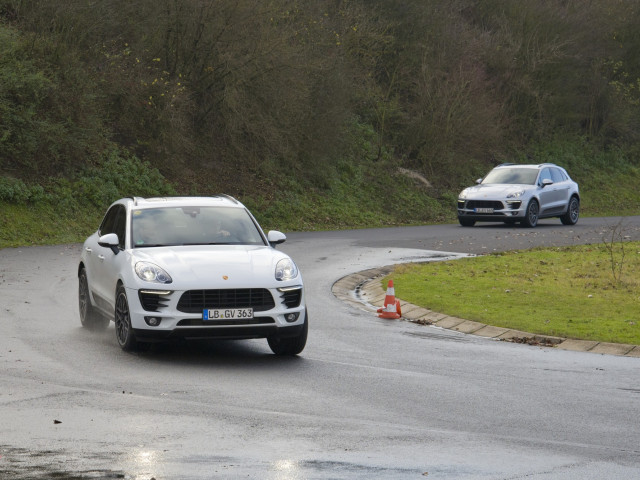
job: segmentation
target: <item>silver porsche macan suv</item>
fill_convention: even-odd
[[[565,169],[550,163],[540,164],[503,164],[496,167],[483,178],[476,181],[477,185],[465,189],[459,194],[457,209],[458,220],[461,225],[467,227],[473,226],[477,222],[500,222],[512,224],[517,222],[526,227],[535,227],[541,218],[558,217],[564,225],[575,225],[579,219],[580,199],[578,184],[571,179]]]

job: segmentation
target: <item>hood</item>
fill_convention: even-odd
[[[163,247],[134,250],[133,259],[133,265],[138,261],[146,261],[156,264],[165,270],[173,279],[171,288],[180,289],[250,288],[255,286],[266,287],[275,286],[277,282],[274,277],[276,264],[280,260],[289,256],[268,246],[226,245],[204,245],[202,246],[185,246]]]
[[[500,184],[482,184],[470,187],[464,190],[466,193],[468,199],[497,198],[501,198],[505,197],[510,193],[524,190],[526,191],[537,187],[530,185],[516,185],[510,184],[506,185]]]

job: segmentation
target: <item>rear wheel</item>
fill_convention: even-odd
[[[93,307],[91,303],[87,278],[86,269],[82,268],[79,275],[79,287],[78,294],[80,319],[82,326],[91,330],[103,330],[108,327],[110,320],[107,318],[99,314]]]
[[[522,225],[528,227],[532,228],[536,226],[538,221],[539,211],[539,205],[536,199],[532,199],[528,204],[525,216],[522,222]]]
[[[574,196],[570,200],[566,214],[560,217],[561,221],[564,225],[575,225],[579,218],[579,202],[578,198]]]
[[[134,335],[131,323],[129,307],[125,288],[121,284],[117,290],[116,296],[115,319],[116,338],[121,348],[125,351],[130,351],[135,350],[137,346],[137,342]]]
[[[302,330],[299,335],[292,337],[286,337],[282,338],[275,336],[267,338],[270,347],[274,354],[282,356],[292,356],[297,355],[302,352],[306,344],[308,333],[308,315],[305,309],[305,318]]]

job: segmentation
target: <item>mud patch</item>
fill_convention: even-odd
[[[502,339],[500,340],[521,344],[525,344],[533,346],[537,346],[552,347],[556,346],[559,342],[558,340],[544,337],[540,336],[535,336],[531,337],[514,337]]]
[[[408,336],[422,338],[427,339],[431,339],[456,342],[464,343],[468,343],[472,340],[469,336],[460,334],[456,335],[454,334],[450,334],[438,331],[432,332],[413,332],[405,331],[404,334]]]

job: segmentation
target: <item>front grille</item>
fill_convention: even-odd
[[[288,308],[295,308],[299,306],[301,302],[302,294],[302,287],[297,287],[292,289],[279,289],[282,303]]]
[[[140,301],[142,306],[145,311],[156,312],[161,308],[166,307],[169,300],[167,296],[166,297],[167,292],[162,292],[166,294],[162,296],[161,292],[158,292],[150,290],[139,290],[138,293]]]
[[[499,201],[472,200],[468,200],[466,207],[467,209],[484,208],[492,208],[495,210],[502,210],[504,207],[503,203]]]
[[[200,313],[205,309],[238,308],[253,308],[254,311],[266,311],[275,307],[275,302],[270,292],[266,289],[217,289],[213,290],[191,290],[182,294],[177,306],[178,310],[185,313]]]

